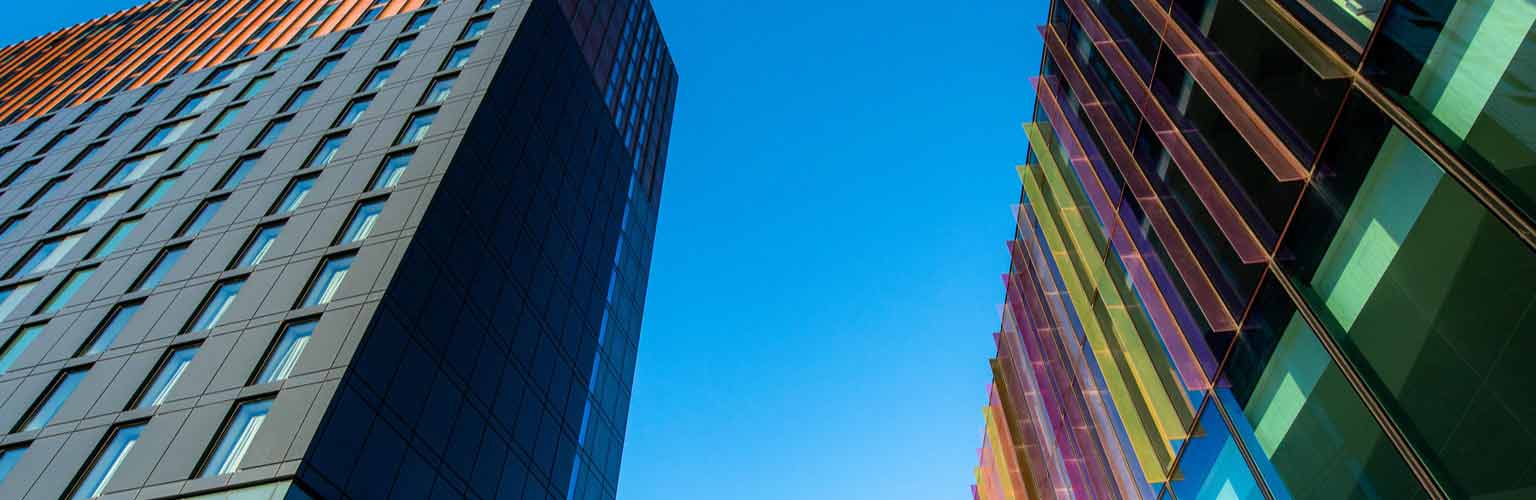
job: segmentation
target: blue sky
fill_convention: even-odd
[[[1012,230],[1008,209],[1020,192],[1012,166],[1024,160],[1026,141],[1018,125],[1030,116],[1029,78],[1037,67],[1044,1],[966,0],[928,2],[653,0],[682,77],[620,488],[620,500],[965,499],[980,438],[981,411],[1006,260],[1002,245]],[[0,44],[7,44],[135,4],[143,0],[54,0],[16,4],[0,22]]]

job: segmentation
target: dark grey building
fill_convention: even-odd
[[[483,498],[592,500],[614,498],[677,76],[648,4],[627,0],[163,0],[0,50],[0,106],[10,122],[0,130],[0,403],[0,500],[102,498]],[[27,56],[73,38],[84,40],[62,54]]]

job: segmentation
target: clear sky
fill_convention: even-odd
[[[1025,158],[1026,140],[1018,125],[1030,116],[1029,77],[1037,71],[1040,49],[1035,27],[1045,19],[1043,0],[850,1],[846,0],[653,0],[682,77],[619,494],[620,500],[744,500],[967,499],[982,422],[981,411],[1006,262],[1003,244],[1013,228],[1008,211],[1020,192],[1013,166]],[[52,0],[14,3],[0,20],[0,46],[139,3],[143,0]]]

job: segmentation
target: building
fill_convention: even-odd
[[[616,0],[161,0],[0,49],[0,221],[0,499],[169,498],[433,498],[614,499],[677,75],[647,2]]]
[[[1536,304],[1536,104],[1530,97],[1536,82],[1536,8],[1527,2],[1256,0],[1053,0],[1041,35],[1044,43],[1032,120],[1023,127],[1031,148],[1018,172],[1023,184],[1004,282],[1006,291],[974,497],[989,500],[1034,498],[1291,499],[1536,498]]]

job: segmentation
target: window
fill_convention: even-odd
[[[191,127],[193,120],[184,120],[182,121],[158,126],[149,133],[139,144],[134,150],[136,151],[148,148],[155,148],[164,146],[181,138]]]
[[[271,73],[254,78],[248,83],[236,98],[236,100],[245,100],[261,92],[270,81],[272,77]]]
[[[233,188],[243,181],[251,169],[259,159],[259,156],[249,156],[238,159],[221,180],[218,186],[217,190],[225,190]]]
[[[168,395],[185,372],[199,350],[199,345],[191,345],[171,349],[160,363],[153,375],[131,408],[141,409],[159,405],[165,401]]]
[[[0,484],[3,484],[5,479],[8,474],[15,466],[28,449],[28,444],[10,446],[0,450]]]
[[[110,171],[108,175],[96,186],[98,189],[108,187],[123,185],[139,179],[150,170],[162,155],[159,152],[128,159],[121,162]]]
[[[177,237],[189,236],[198,234],[213,218],[226,199],[220,197],[203,201],[194,214],[187,221],[177,233]]]
[[[402,145],[421,141],[429,131],[436,114],[437,110],[428,110],[411,116],[405,128],[395,142],[395,145]]]
[[[237,64],[228,65],[215,69],[205,80],[202,86],[206,86],[217,85],[229,82],[240,77],[250,67],[250,61],[245,61]]]
[[[275,243],[282,230],[284,223],[280,222],[260,227],[246,244],[232,268],[240,268],[253,266],[259,264]]]
[[[365,202],[356,208],[340,239],[339,244],[346,244],[360,241],[368,237],[375,226],[385,204],[386,199],[378,199]]]
[[[271,211],[269,215],[287,213],[292,211],[302,204],[307,194],[312,188],[315,182],[316,176],[307,176],[294,181],[288,186],[283,195]]]
[[[269,146],[277,140],[291,120],[291,118],[286,117],[271,121],[266,125],[262,131],[253,141],[250,148],[264,148]]]
[[[9,273],[5,274],[6,279],[17,276],[23,276],[49,270],[56,266],[79,241],[82,236],[81,232],[38,242]]]
[[[194,141],[188,147],[169,168],[170,171],[176,171],[184,169],[197,161],[208,148],[215,138],[211,137]]]
[[[75,206],[58,225],[54,230],[66,230],[94,223],[104,217],[122,197],[126,190],[118,190],[112,192],[101,194],[84,199]]]
[[[72,122],[76,124],[83,122],[91,118],[111,101],[109,100],[111,99],[98,101],[92,104],[78,115]],[[4,477],[1,474],[0,477]]]
[[[124,425],[114,430],[93,459],[90,467],[71,490],[69,500],[86,500],[98,497],[105,493],[107,485],[122,465],[138,440],[144,428],[144,423]]]
[[[310,85],[297,89],[294,93],[284,104],[279,113],[287,113],[299,109],[310,99],[317,89],[318,85]]]
[[[0,373],[5,373],[41,333],[47,323],[37,323],[20,327],[0,348]]]
[[[84,368],[62,372],[44,393],[43,397],[38,400],[22,420],[22,424],[16,428],[14,432],[24,432],[40,430],[47,425],[84,378],[88,369]]]
[[[32,160],[20,164],[2,179],[0,179],[0,188],[8,187],[38,164],[41,160]]]
[[[151,87],[136,101],[135,106],[141,106],[159,97],[169,85],[169,83],[161,83]]]
[[[481,0],[476,10],[479,11],[483,11],[497,8],[501,5],[502,1],[500,0]]]
[[[224,88],[192,95],[187,97],[173,109],[166,119],[177,118],[201,112],[209,108],[218,97],[222,95]]]
[[[296,51],[295,47],[279,50],[276,54],[268,63],[265,68],[269,70],[279,68],[286,64],[286,62],[292,58]]]
[[[475,43],[468,43],[453,48],[444,62],[441,70],[449,70],[462,68],[467,62],[475,46]]]
[[[190,327],[189,331],[203,331],[215,327],[236,298],[240,289],[244,282],[243,278],[236,279],[219,283],[204,302]]]
[[[397,59],[405,55],[409,50],[415,39],[414,35],[395,40],[390,46],[388,50],[382,59],[387,61]]]
[[[107,256],[112,253],[133,230],[142,218],[133,218],[119,221],[88,255],[86,260],[91,260]]]
[[[404,31],[414,31],[425,27],[432,17],[434,11],[430,10],[415,13],[410,19],[405,27]]]
[[[42,146],[34,155],[41,155],[45,154],[68,139],[77,129],[71,129],[62,131],[56,135]]]
[[[240,112],[244,108],[245,104],[238,104],[228,107],[221,111],[205,131],[205,133],[215,133],[225,130],[228,126]]]
[[[135,282],[130,289],[130,293],[152,289],[158,286],[168,272],[177,262],[187,249],[186,244],[162,250],[140,277]]]
[[[433,80],[424,96],[420,104],[425,105],[438,104],[443,102],[450,96],[453,85],[457,77],[456,73],[439,77]]]
[[[486,30],[490,24],[491,16],[483,16],[471,19],[466,26],[459,39],[462,40],[467,40],[480,37]]]
[[[331,163],[336,157],[346,137],[346,134],[338,134],[324,137],[314,151],[306,164],[306,168],[314,168],[323,167]]]
[[[116,304],[83,345],[78,355],[92,355],[104,352],[109,348],[116,338],[128,324],[143,304],[139,302]]]
[[[308,76],[306,80],[313,80],[322,79],[329,75],[340,61],[341,56],[332,56],[321,60]]]
[[[359,25],[371,22],[377,19],[383,8],[383,5],[374,5],[367,10],[354,24]]]
[[[286,325],[274,345],[270,348],[262,369],[255,380],[255,384],[263,384],[287,379],[291,374],[309,341],[319,321],[312,319],[305,321]]]
[[[362,117],[372,102],[373,96],[366,96],[355,99],[349,103],[342,114],[338,117],[336,122],[332,127],[337,127],[350,126],[356,124]]]
[[[40,117],[25,128],[12,139],[14,141],[19,141],[29,136],[44,124],[51,120],[52,115]]]
[[[20,209],[26,209],[47,198],[67,179],[67,176],[61,176],[50,179],[22,204]]]
[[[346,50],[355,44],[361,36],[364,30],[359,29],[346,32],[342,36],[331,50],[336,51]]]
[[[413,151],[406,151],[397,153],[387,156],[379,173],[372,185],[372,189],[383,189],[395,186],[406,171],[409,165],[413,155]]]
[[[253,443],[272,405],[273,399],[262,399],[239,404],[203,468],[200,476],[209,477],[233,473],[238,470],[241,461]]]
[[[105,141],[89,144],[75,155],[65,167],[60,171],[69,171],[86,162],[93,158],[105,145]]]
[[[18,227],[21,221],[25,219],[26,214],[17,215],[6,218],[3,223],[0,223],[0,240],[2,240],[12,232],[12,230]]]
[[[329,303],[335,296],[349,271],[354,255],[344,255],[328,258],[324,261],[319,273],[309,287],[302,302],[300,307],[310,307]]]
[[[106,129],[102,133],[99,137],[107,137],[112,135],[126,126],[131,123],[138,114],[138,111],[131,111],[121,115]]]
[[[377,90],[386,84],[395,67],[393,64],[376,68],[371,71],[363,85],[359,88],[358,92],[369,92]]]
[[[38,309],[37,314],[53,314],[62,309],[83,286],[93,273],[96,268],[91,267],[73,270],[60,285],[44,302]]]
[[[175,184],[180,175],[174,175],[161,178],[154,183],[148,191],[131,207],[130,211],[137,211],[154,206]]]

